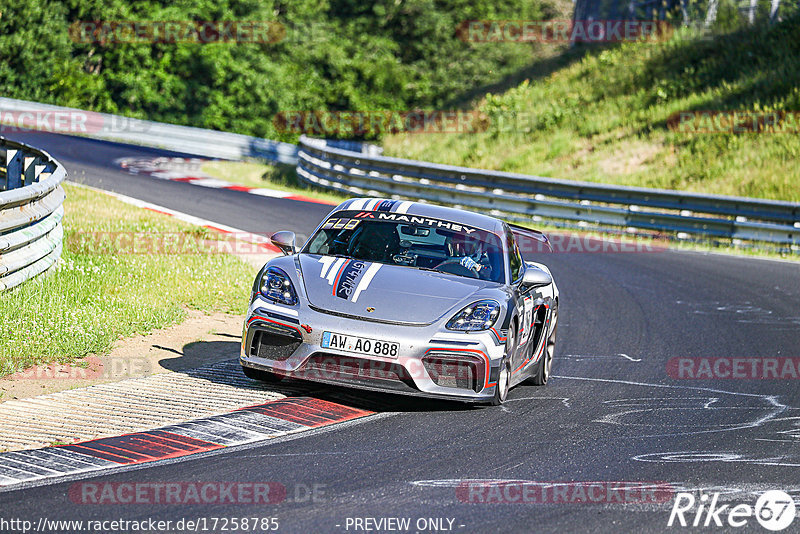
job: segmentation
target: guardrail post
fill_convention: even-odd
[[[21,187],[23,183],[22,174],[24,154],[21,150],[7,149],[6,152],[6,166],[7,170],[6,179],[7,179],[6,188],[9,191]]]
[[[30,185],[36,182],[39,174],[43,167],[40,163],[40,158],[31,156],[26,156],[23,160],[23,177],[24,185]]]

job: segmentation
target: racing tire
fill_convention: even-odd
[[[242,370],[245,376],[251,379],[269,383],[276,383],[281,381],[283,377],[274,373],[242,366]]]
[[[551,321],[551,330],[545,342],[544,352],[535,372],[526,382],[538,386],[542,386],[546,385],[551,373],[552,364],[557,335],[557,330],[558,310],[556,306],[552,312]]]
[[[515,326],[512,322],[507,335],[506,344],[506,353],[502,360],[494,395],[490,402],[491,406],[501,406],[506,400],[510,389],[511,371],[511,363],[515,340]]]

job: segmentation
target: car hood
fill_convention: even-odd
[[[466,305],[478,298],[487,298],[485,289],[498,287],[496,283],[408,267],[326,256],[301,254],[299,258],[305,290],[311,305],[325,310],[371,320],[424,324],[433,323],[448,313],[455,314],[460,303]]]

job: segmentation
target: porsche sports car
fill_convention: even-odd
[[[293,232],[277,232],[270,239],[285,255],[270,260],[257,275],[244,327],[240,362],[247,377],[270,381],[288,377],[376,390],[499,405],[504,402],[511,387],[524,381],[543,386],[549,379],[556,339],[559,292],[547,266],[523,261],[517,241],[519,235],[547,244],[547,238],[541,232],[511,226],[495,218],[457,209],[407,201],[361,198],[342,202],[322,221],[300,251],[296,249]]]

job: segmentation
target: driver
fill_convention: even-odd
[[[474,271],[482,275],[488,275],[491,268],[488,261],[488,256],[484,250],[483,243],[479,238],[460,234],[455,234],[451,239],[451,246],[450,255],[455,259],[459,259],[459,263],[466,268]]]

